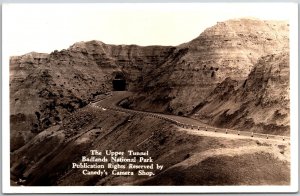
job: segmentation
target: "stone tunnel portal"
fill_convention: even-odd
[[[116,73],[112,83],[113,87],[113,90],[116,91],[125,91],[126,89],[126,81],[123,73]]]

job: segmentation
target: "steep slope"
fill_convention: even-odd
[[[165,61],[166,58],[172,54],[174,47],[152,46],[146,47],[142,47],[134,45],[126,46],[107,45],[98,41],[76,43],[66,50],[59,51],[55,51],[50,54],[31,53],[17,57],[11,57],[10,62],[10,105],[11,119],[12,151],[23,145],[38,132],[58,123],[64,118],[77,109],[86,105],[89,101],[94,99],[98,96],[112,90],[112,81],[118,73],[122,74],[126,79],[128,90],[136,89],[141,83],[143,74],[147,75],[150,69],[154,69]]]
[[[290,102],[289,89],[289,53],[280,53],[265,56],[259,59],[258,63],[253,68],[250,74],[241,86],[237,86],[238,82],[229,78],[222,82],[199,107],[195,112],[194,116],[214,125],[239,129],[251,129],[256,132],[262,132],[272,134],[281,134],[288,135],[289,133]]]
[[[221,22],[214,26],[205,30],[200,36],[193,40],[177,47],[178,56],[171,61],[167,61],[157,69],[153,70],[145,79],[144,87],[141,93],[131,99],[131,107],[137,109],[164,112],[169,112],[175,114],[189,114],[198,105],[203,102],[213,89],[221,82],[228,77],[238,81],[245,79],[254,65],[260,57],[265,55],[289,50],[289,26],[286,22],[274,21],[264,21],[248,19],[240,19],[238,20],[232,20]]]
[[[197,135],[191,135],[179,130],[164,120],[140,115],[99,109],[87,106],[76,111],[64,120],[63,124],[50,127],[37,135],[25,145],[11,154],[11,175],[12,185],[37,186],[93,186],[116,185],[251,185],[288,185],[290,181],[289,153],[290,147],[285,143],[262,143],[258,141],[245,139],[233,140],[228,138],[208,137]],[[153,160],[153,164],[159,164],[164,166],[162,170],[147,170],[155,172],[156,176],[128,175],[112,175],[113,168],[105,170],[110,172],[105,176],[95,175],[83,175],[83,169],[72,167],[72,163],[79,163],[82,156],[88,156],[93,148],[103,152],[106,150],[121,151],[133,150],[137,152],[148,151]],[[89,171],[99,171],[95,168],[90,168]],[[127,169],[114,169],[118,171],[127,171]],[[118,161],[115,165],[124,164]],[[132,171],[137,173],[138,169]]]
[[[273,142],[269,140],[263,143],[255,139],[239,139],[193,134],[166,121],[148,116],[107,110],[91,106],[89,102],[96,99],[115,99],[108,92],[113,90],[112,81],[119,75],[125,78],[128,90],[136,94],[127,100],[121,101],[124,106],[143,110],[156,111],[181,115],[188,115],[216,126],[259,132],[289,135],[289,65],[288,24],[284,22],[240,19],[220,23],[204,31],[198,38],[176,47],[168,46],[154,46],[142,47],[134,45],[108,45],[99,41],[79,42],[62,51],[55,51],[50,54],[32,53],[17,57],[11,57],[10,62],[11,179],[12,185],[69,185],[245,185],[290,185],[290,145],[286,142]],[[156,171],[156,176],[113,176],[83,175],[81,169],[72,168],[72,162],[78,162],[81,156],[89,155],[90,149],[125,151],[129,149],[140,151],[149,151],[155,162],[164,165],[163,171]]]
[[[247,19],[224,21],[204,31],[196,39],[176,47],[166,46],[152,46],[142,47],[134,45],[109,45],[99,41],[80,42],[76,43],[66,50],[55,51],[50,54],[32,53],[17,57],[10,57],[10,105],[11,119],[12,151],[19,148],[39,132],[53,125],[58,124],[69,114],[82,107],[92,100],[113,89],[112,82],[116,75],[121,74],[126,80],[128,90],[136,92],[124,105],[136,109],[154,111],[184,115],[190,114],[202,105],[208,96],[225,78],[230,77],[240,83],[247,76],[259,57],[279,51],[285,51],[289,50],[288,41],[288,23],[276,21],[263,21]]]

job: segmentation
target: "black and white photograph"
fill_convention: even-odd
[[[298,192],[298,53],[298,4],[293,3],[99,3],[95,4],[3,4],[3,117],[3,189],[8,193],[92,193],[195,192]]]

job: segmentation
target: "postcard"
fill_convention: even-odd
[[[99,3],[95,4],[3,4],[3,95],[2,141],[3,173],[3,193],[179,193],[298,192],[298,12],[297,3]]]

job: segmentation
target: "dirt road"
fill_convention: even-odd
[[[132,95],[132,93],[127,91],[114,91],[99,100],[94,102],[90,104],[91,106],[101,108],[104,110],[108,109],[111,110],[136,114],[144,115],[165,120],[173,123],[178,126],[180,131],[184,131],[188,134],[199,135],[213,137],[223,137],[237,139],[249,139],[258,140],[266,142],[271,142],[290,143],[290,138],[288,137],[277,135],[264,134],[252,132],[234,130],[214,127],[203,123],[191,118],[173,115],[141,111],[134,110],[122,108],[117,105],[120,101]]]

